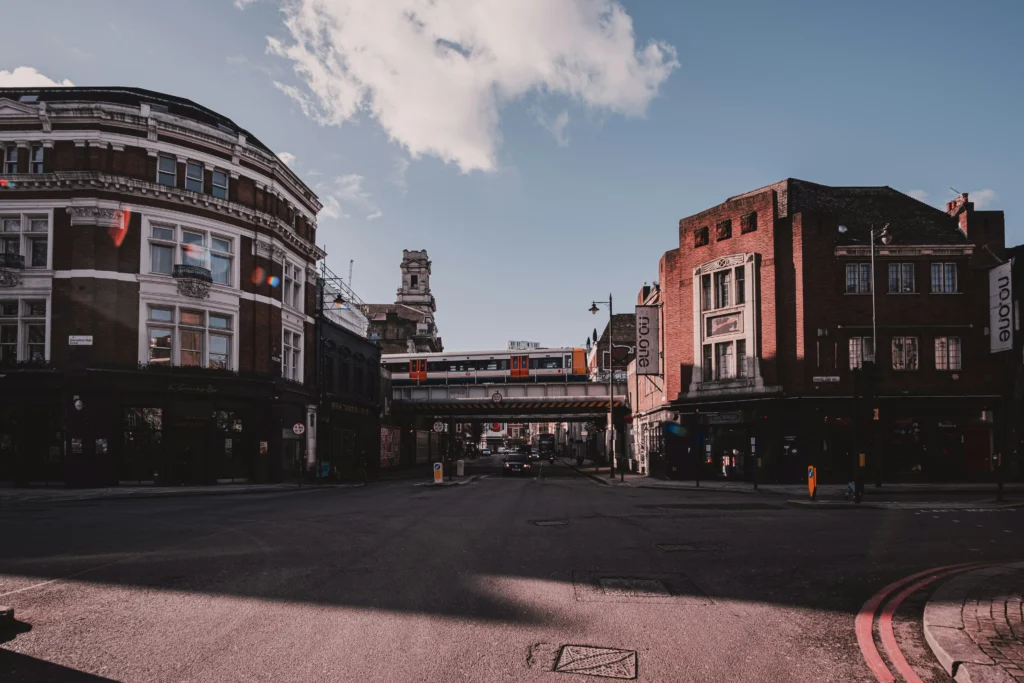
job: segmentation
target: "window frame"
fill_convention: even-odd
[[[873,281],[870,262],[850,262],[845,264],[845,294],[873,294]],[[854,276],[851,281],[851,274]],[[851,283],[853,287],[851,290]]]
[[[221,170],[214,168],[211,173],[211,187],[210,194],[215,197],[227,200],[229,196],[230,174],[226,171]],[[222,185],[217,182],[218,174],[223,176],[224,181]],[[223,195],[217,193],[219,189],[223,191]]]
[[[912,262],[889,262],[887,270],[888,279],[887,282],[887,294],[913,294],[917,293],[916,286],[916,264]],[[907,287],[909,281],[909,289]]]
[[[186,190],[199,193],[203,193],[204,189],[204,166],[200,163],[192,161],[185,161],[185,168],[184,185]],[[198,178],[190,175],[190,170],[198,169]],[[196,189],[195,183],[198,183],[198,189]],[[191,182],[193,185],[189,186]]]
[[[958,336],[943,336],[935,338],[934,342],[935,360],[935,367],[936,371],[945,372],[958,372],[962,371],[963,359],[963,345],[962,338]],[[943,348],[940,354],[940,344]],[[951,344],[954,340],[956,344]]]
[[[214,286],[237,289],[235,272],[238,237],[229,233],[208,228],[159,220],[151,220],[148,238],[150,247],[149,252],[148,274],[160,277],[173,277],[174,265],[197,265],[210,271]],[[154,247],[171,248],[170,272],[155,271]],[[227,260],[227,282],[219,281],[212,266],[214,257]],[[201,236],[201,243],[185,242],[185,233]],[[229,250],[225,251],[213,247],[215,239],[227,243]],[[154,236],[157,230],[170,230],[172,238]],[[190,246],[202,250],[199,258],[187,254]]]
[[[302,370],[302,349],[303,333],[284,327],[282,328],[282,336],[281,375],[285,379],[299,383],[303,383]]]
[[[177,187],[177,164],[178,162],[176,157],[164,154],[159,154],[157,158],[156,173],[156,184],[168,187]],[[161,160],[168,160],[172,162],[173,171],[166,171],[161,168]],[[162,182],[162,176],[170,175],[170,183]]]
[[[51,258],[51,211],[39,212],[29,210],[23,210],[17,213],[0,213],[0,245],[13,244],[18,248],[15,252],[8,251],[7,246],[0,246],[0,253],[15,253],[24,257],[24,265],[26,269],[45,270],[50,268]],[[42,263],[33,262],[33,248],[36,243],[42,243],[45,257]],[[17,223],[17,231],[7,231],[6,227],[11,220]],[[33,230],[33,225],[40,221],[45,222],[45,230]]]
[[[874,362],[876,358],[874,346],[874,338],[871,336],[858,336],[848,338],[848,367],[851,371],[857,369],[862,369],[865,362]],[[866,351],[869,346],[871,347],[871,355],[867,354]]]
[[[0,341],[0,346],[13,349],[13,362],[50,362],[51,329],[51,299],[46,296],[14,296],[0,298],[0,328],[14,329],[14,341]],[[43,327],[43,337],[41,342],[30,342],[31,329]],[[32,347],[42,347],[42,356],[36,359],[31,358]],[[35,304],[43,305],[42,312],[33,313],[30,307]],[[4,307],[14,314],[4,315]],[[0,360],[5,355],[4,350],[0,348]]]
[[[892,359],[891,366],[894,371],[905,372],[912,372],[920,369],[920,347],[918,338],[915,336],[909,336],[897,335],[892,337],[890,345]],[[910,361],[911,357],[913,359],[912,368]],[[897,344],[901,345],[897,350]]]
[[[956,294],[961,293],[960,287],[958,262],[931,262],[929,270],[930,274],[931,290],[931,294]],[[936,268],[939,268],[938,274],[939,276],[938,283],[936,280]],[[950,271],[952,274],[952,283],[950,287],[949,277]]]
[[[157,301],[147,301],[143,303],[145,314],[146,347],[145,360],[140,362],[153,363],[152,342],[154,330],[162,330],[170,333],[170,351],[167,364],[171,366],[210,369],[236,370],[235,331],[234,325],[238,314],[189,304],[179,305]],[[212,345],[210,339],[215,336],[227,338],[226,362],[223,368],[212,366],[210,361]],[[198,333],[199,349],[185,349],[183,333]],[[186,353],[198,353],[198,363],[182,363]],[[200,322],[187,322],[183,316],[191,313],[201,314]],[[215,326],[210,323],[214,318],[227,320],[227,327]],[[161,312],[165,316],[155,317],[154,312]],[[225,354],[214,354],[220,356]]]
[[[9,144],[5,146],[3,162],[3,171],[5,175],[18,174],[18,146],[15,144]]]
[[[30,147],[29,160],[29,174],[40,174],[44,173],[45,165],[45,155],[44,146],[41,144],[35,144]]]

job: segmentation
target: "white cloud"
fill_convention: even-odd
[[[74,85],[71,81],[66,79],[61,82],[55,81],[37,71],[34,67],[22,66],[16,67],[11,71],[0,70],[0,87],[22,88],[27,87],[73,87]]]
[[[398,157],[395,161],[393,174],[390,179],[391,183],[399,189],[402,195],[406,194],[408,189],[407,172],[411,163],[406,157]]]
[[[630,16],[617,0],[452,0],[446,3],[411,0],[280,0],[290,42],[268,36],[268,52],[290,60],[303,88],[275,81],[276,86],[299,104],[305,114],[323,124],[337,125],[355,119],[364,112],[376,118],[392,139],[405,147],[413,158],[429,154],[458,165],[463,172],[495,169],[501,105],[534,93],[564,95],[592,109],[641,117],[663,82],[679,66],[673,45],[652,41],[638,48]]]
[[[247,56],[243,54],[238,54],[234,55],[230,55],[226,57],[226,62],[233,65],[239,65],[248,64],[249,60]]]
[[[288,166],[292,166],[292,165],[295,160],[295,155],[291,153],[286,151],[282,151],[277,153],[278,158]]]
[[[549,132],[551,133],[559,147],[564,147],[568,145],[568,139],[566,135],[566,128],[569,122],[569,114],[567,110],[563,110],[553,119],[550,118],[540,110],[535,110],[535,116],[538,123]]]
[[[234,0],[234,4],[236,8],[242,10],[246,9],[250,5],[257,1],[255,0]]]
[[[324,207],[321,212],[322,216],[330,218],[345,219],[350,218],[353,212],[364,214],[365,220],[375,220],[383,215],[382,211],[373,200],[372,196],[363,186],[364,179],[362,175],[353,173],[340,176],[334,179],[333,183],[327,184],[318,184],[316,188]]]
[[[905,193],[909,196],[922,202],[926,203],[929,196],[928,192],[924,190],[917,189],[915,190],[910,190]]]
[[[968,193],[969,201],[972,201],[978,210],[987,209],[997,197],[997,195],[995,191],[991,189],[983,189],[974,191]]]

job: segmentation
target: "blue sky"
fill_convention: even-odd
[[[952,196],[951,187],[970,192],[982,205],[1007,211],[1008,243],[1024,242],[1018,198],[1024,186],[1024,42],[1024,2],[1006,1],[835,2],[738,0],[694,3],[677,0],[456,0],[432,10],[420,0],[322,0],[329,13],[312,13],[312,0],[185,0],[169,3],[105,0],[43,0],[5,6],[5,25],[23,27],[0,40],[0,83],[20,66],[75,85],[134,85],[187,97],[229,116],[275,150],[293,155],[290,164],[326,201],[318,235],[332,269],[343,274],[354,259],[354,287],[369,303],[394,300],[402,248],[430,250],[440,329],[449,349],[503,347],[508,339],[532,339],[547,345],[579,345],[605,318],[587,313],[591,300],[614,294],[619,312],[631,311],[638,287],[656,277],[658,258],[677,243],[677,221],[733,195],[789,176],[836,185],[889,185],[939,206]],[[447,52],[422,53],[388,21],[405,13],[447,42]],[[340,50],[349,50],[349,72],[330,60]]]

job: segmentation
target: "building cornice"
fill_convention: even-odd
[[[314,244],[298,235],[286,222],[275,216],[238,203],[204,194],[133,178],[98,172],[84,172],[74,171],[37,174],[18,174],[5,177],[20,192],[67,190],[100,190],[119,193],[128,197],[137,196],[146,196],[167,201],[179,201],[184,207],[193,206],[224,215],[238,218],[271,231],[274,236],[311,261],[323,259],[326,253]]]
[[[930,256],[970,256],[975,248],[973,244],[965,244],[961,245],[875,245],[876,256],[895,257]],[[858,257],[871,258],[871,247],[867,245],[844,245],[835,246],[834,256]]]

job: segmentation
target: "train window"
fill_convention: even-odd
[[[562,369],[562,357],[535,357],[530,359],[530,365],[531,369]]]
[[[426,368],[428,372],[439,372],[447,370],[447,363],[440,361],[433,361],[427,363],[427,368]]]

